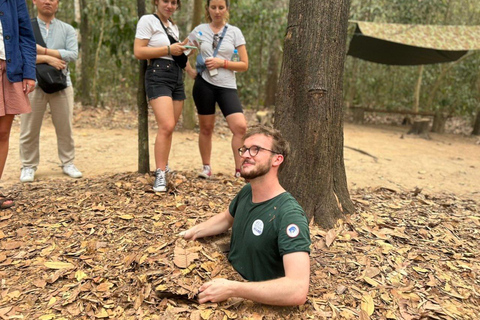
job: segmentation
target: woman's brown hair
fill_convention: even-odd
[[[212,22],[212,18],[210,17],[209,10],[210,0],[207,0],[207,2],[205,6],[205,19],[208,23]],[[230,6],[229,4],[229,0],[224,0],[227,8],[227,11],[225,17],[225,22],[228,22],[229,18],[229,10]]]

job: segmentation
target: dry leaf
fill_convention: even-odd
[[[331,247],[330,246],[334,241],[337,236],[337,233],[335,229],[331,229],[327,232],[326,237],[326,241],[325,239],[326,245],[327,247]]]
[[[87,276],[83,271],[80,270],[76,271],[75,276],[75,277],[79,282],[86,278],[87,278]]]
[[[186,268],[195,260],[199,258],[198,253],[194,252],[192,252],[188,249],[186,249],[179,247],[175,247],[174,252],[174,262],[177,267],[182,268]]]
[[[56,261],[52,261],[48,262],[45,262],[44,264],[47,268],[52,269],[72,269],[76,267],[72,264],[72,263]]]
[[[109,291],[110,288],[114,286],[115,285],[109,282],[104,282],[99,285],[98,285],[96,289],[98,290],[96,291],[104,292]]]
[[[373,299],[369,294],[366,294],[362,296],[361,306],[361,310],[365,311],[367,314],[367,315],[371,316],[373,314],[375,307]]]

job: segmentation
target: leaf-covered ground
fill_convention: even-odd
[[[181,231],[225,209],[229,202],[244,183],[221,175],[209,181],[197,179],[192,171],[172,174],[170,181],[170,194],[151,193],[152,176],[128,173],[91,179],[17,184],[10,190],[16,201],[14,210],[0,210],[0,319],[305,319],[477,319],[480,312],[480,212],[478,203],[451,195],[427,196],[417,190],[407,193],[382,188],[374,190],[352,190],[352,196],[358,212],[328,231],[312,225],[311,284],[307,303],[300,307],[269,307],[235,298],[224,303],[199,305],[195,301],[195,295],[201,283],[215,277],[240,278],[228,263],[225,254],[228,235],[195,242],[187,242],[175,236]]]

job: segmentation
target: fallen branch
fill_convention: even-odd
[[[368,156],[373,158],[375,162],[378,162],[378,158],[375,156],[374,156],[367,152],[360,149],[355,148],[347,146],[344,146],[344,148],[347,148],[360,153]]]

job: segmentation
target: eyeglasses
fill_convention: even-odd
[[[212,49],[214,50],[216,49],[218,45],[219,39],[220,38],[218,34],[214,34],[213,36]]]
[[[244,146],[238,149],[238,152],[240,156],[243,156],[248,151],[251,157],[255,157],[259,152],[261,150],[269,151],[270,152],[276,154],[281,154],[281,153],[271,150],[258,146],[254,145],[248,148]]]

